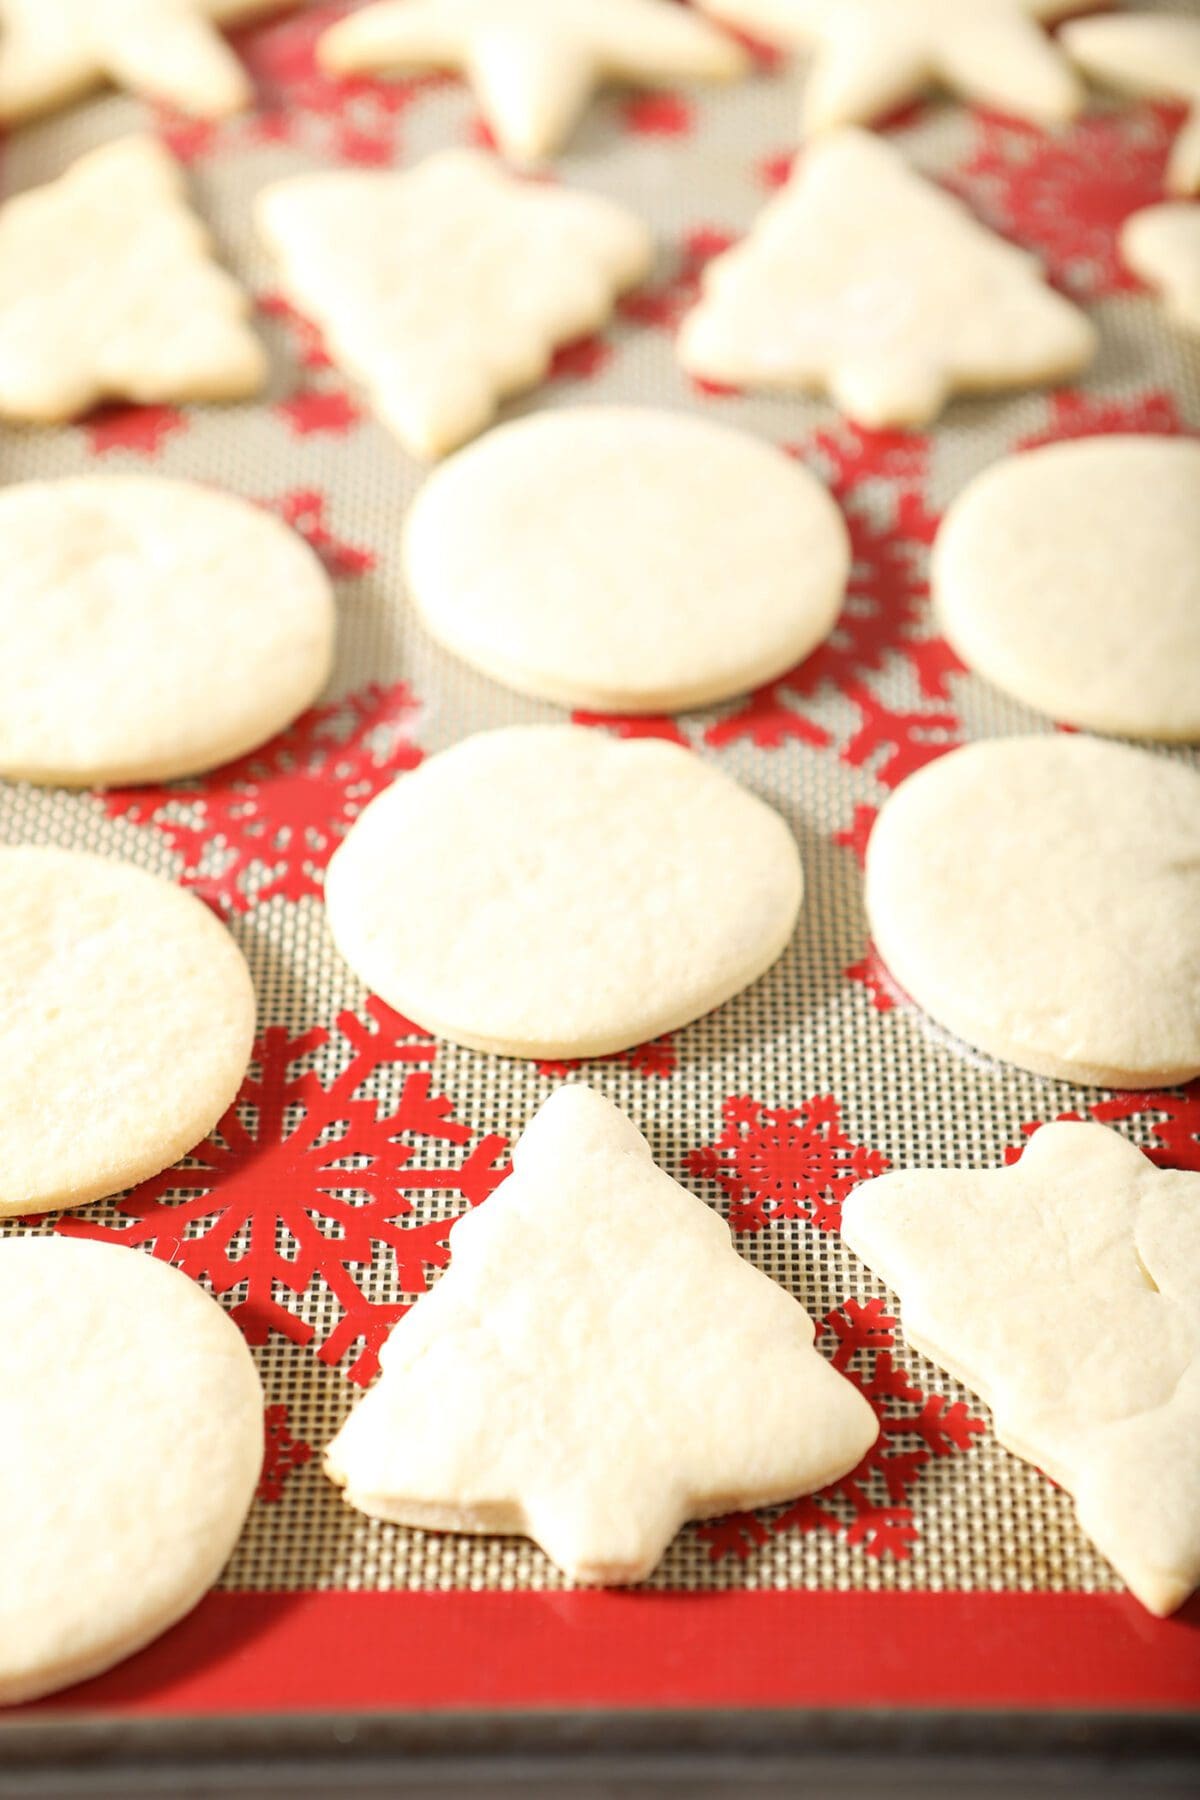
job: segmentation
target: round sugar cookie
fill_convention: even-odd
[[[865,897],[874,944],[896,980],[934,1019],[974,1047],[1036,1073],[1091,1085],[1138,1088],[1183,1082],[1200,1071],[1200,775],[1186,765],[1144,751],[1084,737],[1051,735],[978,742],[944,755],[904,782],[882,808],[868,843]]]
[[[127,1188],[172,1164],[205,1137],[234,1099],[248,1064],[255,1028],[255,996],[246,962],[227,930],[200,900],[169,883],[118,861],[44,846],[0,849],[0,1217],[77,1206]]]
[[[479,733],[434,756],[398,780],[367,807],[331,861],[325,886],[334,939],[352,967],[386,1002],[436,1033],[476,1049],[528,1057],[597,1057],[655,1037],[716,1007],[753,981],[780,955],[794,927],[804,887],[800,859],[791,831],[775,811],[689,751],[660,740],[621,740],[578,727],[529,726]]]
[[[280,520],[241,499],[184,482],[151,477],[90,476],[19,484],[0,493],[0,775],[69,786],[163,781],[213,768],[248,751],[275,734],[316,698],[328,678],[333,653],[334,603],[329,579],[309,546]]]
[[[408,586],[432,635],[465,661],[518,691],[574,707],[634,713],[697,707],[748,690],[790,669],[830,633],[842,603],[850,564],[848,534],[838,509],[822,485],[790,456],[750,435],[685,414],[628,407],[597,407],[537,415],[499,428],[450,459],[426,481],[407,517],[404,548]]]
[[[933,595],[946,637],[963,660],[1002,690],[1056,719],[1085,728],[1139,738],[1190,741],[1200,739],[1200,442],[1142,436],[1109,436],[1049,446],[995,463],[971,483],[950,508],[934,545]]]
[[[220,1306],[181,1272],[139,1251],[116,1245],[46,1236],[0,1239],[0,1706],[23,1702],[99,1673],[145,1645],[190,1611],[218,1576],[237,1541],[260,1475],[264,1437],[263,1396],[253,1361],[239,1330]]]

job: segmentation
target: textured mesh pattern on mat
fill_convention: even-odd
[[[1052,1484],[998,1447],[977,1401],[903,1344],[883,1290],[840,1244],[838,1204],[851,1182],[891,1164],[997,1164],[1033,1122],[1092,1107],[1172,1162],[1200,1161],[1200,1097],[1116,1097],[1030,1077],[962,1051],[887,991],[867,946],[857,858],[872,813],[903,776],[954,742],[1050,727],[957,669],[929,619],[925,562],[938,516],[971,475],[1014,446],[1087,431],[1200,429],[1200,343],[1188,344],[1119,269],[1114,232],[1128,211],[1156,200],[1178,108],[1138,104],[1094,111],[1061,137],[945,104],[912,109],[891,130],[919,165],[969,196],[985,218],[1044,256],[1055,279],[1091,309],[1104,346],[1082,389],[956,403],[927,435],[857,433],[820,401],[702,392],[674,364],[671,335],[706,256],[744,231],[786,167],[796,131],[797,79],[765,64],[728,91],[602,97],[559,166],[562,181],[622,199],[653,223],[661,250],[652,277],[601,335],[560,353],[548,384],[504,411],[626,400],[698,410],[790,447],[832,484],[848,514],[856,548],[850,601],[834,639],[793,675],[743,702],[642,727],[680,737],[780,808],[798,832],[808,893],[796,941],[769,976],[712,1016],[653,1046],[586,1067],[586,1077],[631,1113],[663,1166],[733,1218],[740,1249],[827,1321],[821,1342],[868,1387],[888,1426],[870,1466],[833,1493],[772,1512],[685,1529],[653,1578],[658,1587],[1105,1588],[1116,1584]],[[510,1141],[564,1072],[445,1047],[369,1001],[332,946],[320,901],[322,865],[363,800],[417,758],[482,727],[562,716],[477,677],[434,646],[415,622],[399,574],[400,523],[423,473],[374,422],[308,333],[281,308],[249,217],[253,193],[270,178],[336,163],[402,167],[435,148],[479,137],[471,94],[447,79],[336,88],[313,72],[315,30],[341,8],[319,6],[241,36],[263,98],[258,114],[214,128],[160,117],[226,258],[256,294],[274,373],[262,402],[224,409],[111,409],[72,429],[3,433],[4,480],[124,468],[207,480],[278,508],[311,538],[337,577],[342,630],[329,700],[260,753],[211,777],[169,789],[75,796],[5,784],[0,790],[0,839],[103,851],[193,885],[221,909],[252,964],[261,1009],[258,1057],[235,1115],[183,1165],[128,1196],[74,1215],[73,1229],[111,1230],[176,1260],[223,1295],[253,1342],[268,1391],[271,1452],[261,1497],[225,1579],[227,1587],[555,1587],[562,1577],[524,1541],[431,1535],[370,1523],[347,1509],[320,1473],[319,1451],[353,1403],[387,1326],[445,1263],[447,1223],[494,1188]],[[12,135],[3,152],[7,194],[49,178],[83,151],[143,122],[137,104],[112,95]]]

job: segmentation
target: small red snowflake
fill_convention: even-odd
[[[744,1095],[728,1097],[723,1106],[724,1131],[714,1144],[689,1151],[683,1164],[692,1176],[717,1181],[729,1199],[731,1227],[754,1232],[784,1220],[803,1218],[824,1232],[840,1229],[842,1201],[856,1184],[890,1167],[882,1153],[854,1143],[842,1129],[840,1105],[833,1096],[817,1096],[794,1108],[771,1109]]]
[[[978,148],[950,180],[990,224],[1041,255],[1052,279],[1078,294],[1094,298],[1136,286],[1119,255],[1119,228],[1132,213],[1162,199],[1165,165],[1183,112],[1166,105],[1125,105],[1118,111],[1084,117],[1067,130],[1049,134],[1035,126],[995,115],[977,114]]]
[[[362,420],[361,411],[347,393],[334,389],[327,390],[309,389],[300,392],[275,406],[274,410],[296,436],[305,437],[324,434],[344,436]]]
[[[269,744],[208,775],[171,784],[103,792],[98,798],[109,816],[156,828],[183,860],[182,880],[223,912],[243,912],[278,895],[293,900],[323,892],[323,872],[335,848],[368,801],[402,771],[415,767],[422,757],[407,735],[417,704],[402,683],[389,687],[371,686],[339,702],[309,710]]]
[[[883,1014],[894,1009],[897,1003],[897,994],[894,982],[873,944],[868,944],[865,955],[857,962],[847,967],[845,973],[847,978],[864,986],[874,1009]]]
[[[349,1377],[365,1383],[376,1373],[378,1348],[394,1323],[430,1285],[430,1271],[445,1265],[452,1219],[412,1225],[413,1194],[454,1193],[468,1206],[479,1205],[508,1173],[505,1138],[492,1134],[480,1137],[456,1119],[451,1101],[433,1090],[429,1066],[437,1052],[432,1039],[373,999],[364,1019],[347,1011],[336,1020],[340,1050],[350,1053],[340,1073],[324,1080],[310,1064],[332,1039],[322,1026],[293,1035],[281,1026],[268,1026],[256,1043],[252,1068],[236,1101],[209,1138],[178,1166],[143,1183],[114,1203],[119,1222],[108,1224],[79,1215],[58,1221],[60,1233],[144,1247],[209,1285],[216,1295],[238,1297],[232,1313],[251,1345],[262,1345],[273,1331],[300,1345],[315,1344],[319,1359],[334,1366],[353,1353]],[[412,1065],[392,1106],[363,1093],[386,1064]],[[326,1290],[338,1310],[332,1327],[313,1328],[296,1304]],[[379,1251],[383,1251],[401,1299],[378,1301],[367,1291]],[[446,1165],[447,1147],[463,1155]]]
[[[334,535],[327,522],[325,496],[315,490],[302,489],[290,491],[265,503],[298,532],[318,554],[330,574],[337,579],[359,576],[373,568],[376,560],[373,552],[340,539]]]
[[[81,422],[90,453],[99,456],[118,450],[150,457],[156,457],[169,439],[187,430],[189,423],[188,417],[180,408],[164,405],[127,406],[114,404],[100,407]]]
[[[677,1065],[677,1057],[672,1035],[668,1034],[630,1048],[591,1060],[604,1063],[623,1062],[640,1075],[665,1079],[673,1075]],[[541,1075],[555,1079],[564,1079],[586,1065],[583,1059],[568,1060],[539,1060],[536,1065]]]
[[[963,1402],[948,1403],[943,1395],[926,1395],[894,1361],[897,1320],[888,1313],[882,1298],[864,1302],[848,1299],[818,1324],[818,1342],[832,1347],[831,1363],[866,1396],[879,1418],[880,1436],[857,1467],[847,1476],[814,1495],[805,1496],[772,1515],[736,1514],[697,1528],[714,1561],[731,1554],[744,1560],[770,1539],[794,1529],[805,1532],[818,1528],[846,1536],[848,1542],[876,1558],[908,1559],[919,1534],[911,1495],[923,1471],[932,1458],[968,1450],[987,1427]]]
[[[620,112],[624,128],[633,135],[676,137],[687,135],[693,128],[693,115],[691,107],[680,94],[668,92],[650,92],[632,96],[625,101]]]
[[[320,329],[279,293],[270,292],[257,295],[256,304],[259,311],[269,318],[280,322],[286,329],[292,341],[293,353],[303,368],[314,371],[332,367],[332,360],[326,348]]]
[[[833,842],[851,850],[861,868],[865,867],[867,845],[879,810],[867,805],[859,804],[855,808],[851,824],[834,834]]]
[[[547,375],[548,380],[589,380],[599,375],[612,359],[612,347],[598,334],[591,334],[558,347],[553,353]]]
[[[262,1502],[277,1503],[282,1500],[286,1484],[295,1470],[308,1464],[314,1452],[309,1444],[292,1436],[287,1403],[276,1403],[266,1406],[264,1415],[265,1441],[264,1462],[256,1497]]]
[[[693,229],[684,237],[674,275],[658,288],[643,287],[622,297],[618,304],[618,313],[636,323],[674,331],[686,313],[699,298],[703,270],[709,261],[730,247],[734,240],[733,234],[714,227],[705,226]]]
[[[657,738],[689,748],[689,742],[675,719],[665,715],[646,715],[602,713],[576,709],[571,715],[573,724],[610,730],[617,736],[628,739]]]
[[[961,743],[958,719],[949,712],[900,712],[889,707],[863,687],[847,688],[847,697],[853,700],[861,714],[859,727],[840,751],[841,759],[855,768],[873,764],[873,773],[881,783],[893,789],[907,777]]]
[[[1107,399],[1072,391],[1057,392],[1050,397],[1048,423],[1044,429],[1021,440],[1016,448],[1026,450],[1061,441],[1098,435],[1123,434],[1176,435],[1186,431],[1172,394],[1164,390],[1150,390],[1131,398]]]

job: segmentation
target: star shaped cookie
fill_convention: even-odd
[[[854,1468],[878,1436],[870,1403],[815,1349],[813,1321],[791,1296],[738,1255],[722,1219],[655,1166],[645,1141],[628,1118],[593,1089],[572,1084],[557,1090],[537,1112],[515,1149],[513,1173],[484,1205],[454,1227],[450,1269],[395,1327],[381,1354],[382,1376],[329,1447],[325,1467],[351,1504],[376,1517],[427,1529],[527,1534],[575,1581],[612,1584],[644,1579],[684,1522],[811,1492]]]
[[[1064,28],[1060,41],[1085,74],[1126,92],[1184,100],[1192,109],[1172,148],[1165,176],[1167,191],[1181,196],[1200,192],[1200,19],[1168,14],[1116,14],[1073,21]]]
[[[914,1170],[892,1173],[861,1184],[845,1204],[842,1229],[847,1243],[902,1298],[905,1335],[917,1349],[972,1388],[992,1407],[999,1441],[1067,1489],[1075,1500],[1079,1523],[1146,1608],[1161,1616],[1178,1608],[1200,1580],[1200,1174],[1159,1170],[1119,1133],[1094,1123],[1055,1123],[1038,1130],[1015,1166],[998,1170]]]
[[[516,160],[537,160],[559,149],[579,121],[595,88],[607,79],[652,86],[689,80],[731,80],[745,71],[746,55],[732,39],[672,0],[383,0],[335,24],[320,40],[317,56],[334,75],[449,67],[461,70],[473,85],[485,119],[504,154]]]
[[[182,171],[156,140],[138,135],[109,143],[78,160],[56,181],[20,194],[0,208],[0,418],[37,423],[67,421],[109,398],[149,403],[242,398],[260,390],[266,375],[265,354],[246,322],[251,302],[232,278],[212,260],[207,231],[186,203]]]
[[[1142,281],[1162,294],[1167,314],[1183,328],[1200,334],[1200,205],[1174,202],[1143,209],[1126,220],[1118,240],[1124,262]]]
[[[1040,26],[1079,8],[1079,0],[697,0],[704,11],[767,42],[812,51],[813,60],[803,93],[803,126],[806,136],[851,124],[867,124],[918,98],[932,84],[940,84],[967,100],[1045,124],[1068,120],[1082,105],[1081,88],[1068,62]]]
[[[58,107],[108,82],[199,116],[217,118],[236,112],[250,104],[253,90],[239,60],[220,36],[217,27],[234,25],[290,4],[293,0],[0,0],[0,120],[14,121]]]
[[[1012,388],[1064,377],[1080,370],[1094,354],[1097,336],[1087,317],[1043,282],[1036,259],[982,227],[961,202],[917,175],[888,142],[849,128],[820,138],[807,150],[787,185],[766,207],[745,240],[707,266],[700,301],[682,322],[677,355],[689,373],[715,382],[779,390],[826,390],[848,416],[869,428],[926,424],[955,392]]]
[[[514,178],[482,152],[440,152],[404,173],[349,171],[300,176],[278,183],[258,196],[258,223],[279,264],[287,299],[321,329],[333,358],[368,387],[380,416],[415,456],[441,455],[484,428],[503,396],[540,382],[557,346],[595,329],[607,319],[617,295],[643,278],[653,257],[652,236],[639,219],[605,198]]]

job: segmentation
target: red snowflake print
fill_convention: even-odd
[[[898,712],[877,699],[863,687],[848,688],[847,695],[858,707],[861,721],[857,730],[840,751],[841,759],[853,767],[872,765],[876,780],[892,789],[913,773],[960,744],[957,716],[948,712]]]
[[[938,635],[901,645],[901,651],[916,675],[918,688],[922,697],[946,701],[953,699],[949,684],[951,677],[967,673],[967,667],[946,640]]]
[[[165,105],[155,106],[155,130],[171,154],[181,163],[190,164],[198,161],[218,148],[222,142],[220,122],[199,119],[177,111]]]
[[[1073,391],[1058,392],[1050,397],[1048,423],[1043,430],[1020,441],[1016,448],[1026,450],[1061,441],[1098,435],[1119,434],[1176,435],[1188,430],[1179,414],[1173,396],[1165,390],[1152,390],[1128,399],[1107,399]]]
[[[592,334],[559,347],[554,351],[547,374],[548,380],[589,380],[599,375],[612,359],[612,347],[599,334]]]
[[[265,1436],[265,1456],[256,1496],[261,1501],[274,1504],[281,1501],[288,1481],[294,1472],[311,1461],[313,1452],[309,1444],[292,1436],[287,1403],[274,1403],[266,1407],[264,1416]]]
[[[677,1066],[677,1057],[672,1035],[668,1034],[626,1050],[594,1059],[598,1063],[622,1062],[642,1076],[666,1079],[674,1074]],[[583,1059],[568,1060],[539,1060],[536,1065],[541,1075],[554,1079],[563,1079],[587,1065]]]
[[[818,1324],[818,1341],[831,1349],[831,1363],[867,1397],[879,1419],[881,1435],[852,1473],[814,1495],[803,1497],[773,1514],[736,1514],[697,1528],[714,1561],[730,1555],[745,1560],[770,1539],[794,1529],[804,1532],[819,1529],[845,1535],[848,1542],[876,1558],[908,1559],[919,1533],[911,1496],[923,1471],[933,1458],[968,1450],[987,1427],[963,1402],[948,1403],[943,1395],[926,1395],[893,1360],[897,1320],[887,1312],[882,1298],[862,1303],[850,1298]]]
[[[897,1003],[897,990],[889,971],[887,970],[873,944],[868,943],[865,955],[857,962],[847,967],[845,973],[847,978],[860,984],[866,988],[871,1004],[876,1011],[883,1013],[893,1010]]]
[[[452,1194],[468,1208],[482,1203],[508,1172],[504,1137],[477,1134],[456,1118],[451,1100],[433,1090],[430,1068],[437,1045],[408,1021],[372,1000],[365,1019],[348,1012],[337,1017],[337,1047],[346,1059],[340,1073],[323,1078],[311,1061],[331,1044],[332,1034],[320,1026],[293,1035],[281,1026],[268,1026],[256,1043],[253,1064],[238,1098],[209,1138],[181,1163],[135,1188],[115,1203],[119,1222],[108,1224],[76,1215],[55,1227],[63,1233],[145,1248],[203,1282],[218,1296],[237,1296],[232,1315],[252,1345],[263,1345],[274,1331],[298,1345],[313,1345],[320,1360],[336,1367],[350,1356],[349,1378],[365,1384],[376,1373],[378,1348],[395,1322],[430,1285],[431,1271],[446,1264],[452,1219],[412,1224],[413,1194]],[[387,1064],[407,1065],[395,1105],[383,1104],[365,1093]],[[317,1330],[298,1305],[325,1291],[336,1304],[337,1319]],[[400,1299],[384,1301],[370,1297],[371,1278],[381,1253]]]
[[[323,893],[323,872],[335,848],[369,800],[400,773],[416,766],[422,755],[408,735],[417,707],[404,683],[386,687],[373,685],[341,701],[309,710],[269,744],[208,775],[171,784],[105,792],[97,797],[109,816],[156,828],[183,860],[182,880],[223,913],[244,912],[279,895],[293,901]]]
[[[706,729],[704,740],[714,748],[723,748],[734,742],[748,741],[761,748],[777,749],[790,742],[800,742],[813,747],[825,747],[831,740],[828,732],[796,710],[784,697],[791,680],[786,677],[757,689],[741,706]]]
[[[841,831],[834,834],[833,842],[851,850],[860,868],[865,868],[867,845],[879,810],[864,804],[856,805],[851,823]]]
[[[1119,256],[1119,228],[1132,213],[1162,199],[1165,165],[1183,111],[1167,105],[1123,105],[1119,111],[1087,116],[1065,131],[1049,134],[1030,124],[994,115],[977,115],[978,147],[950,180],[990,225],[1040,254],[1052,279],[1077,294],[1092,299],[1136,286]]]
[[[1147,1157],[1161,1168],[1200,1172],[1200,1082],[1200,1077],[1177,1091],[1118,1092],[1105,1100],[1092,1103],[1085,1114],[1075,1111],[1056,1115],[1056,1122],[1088,1118],[1107,1125],[1130,1119],[1141,1120],[1148,1114],[1153,1115],[1149,1142],[1139,1146]],[[1028,1121],[1021,1126],[1023,1136],[1028,1137],[1040,1130],[1044,1121]],[[1009,1148],[1004,1155],[1007,1163],[1019,1161],[1024,1146]]]
[[[621,110],[622,123],[627,131],[637,136],[666,137],[678,137],[688,135],[693,130],[693,112],[687,101],[679,94],[667,92],[651,92],[632,96],[623,103]]]
[[[644,715],[603,713],[576,709],[571,716],[573,723],[582,726],[605,729],[624,739],[658,738],[689,749],[690,743],[675,719],[665,715]]]
[[[107,405],[98,409],[81,423],[90,453],[99,456],[118,450],[149,457],[156,457],[169,439],[187,430],[189,422],[187,415],[178,408],[165,405],[149,405],[141,406]]]
[[[320,435],[346,436],[361,420],[362,413],[348,394],[338,390],[307,389],[276,405],[274,411],[297,437]]]
[[[724,1130],[714,1144],[687,1152],[683,1164],[692,1176],[716,1181],[730,1201],[729,1220],[734,1230],[757,1231],[785,1220],[806,1220],[824,1232],[840,1229],[842,1202],[855,1184],[888,1170],[888,1160],[879,1152],[853,1142],[842,1129],[840,1105],[832,1096],[816,1096],[798,1107],[771,1109],[747,1096],[728,1097],[722,1108]]]
[[[326,498],[316,490],[293,490],[265,503],[298,532],[317,553],[328,571],[335,579],[350,578],[361,575],[375,566],[374,552],[337,538],[326,521]]]
[[[691,230],[683,240],[674,275],[658,288],[644,287],[622,297],[618,303],[618,313],[629,321],[674,332],[687,312],[699,298],[702,274],[707,263],[730,247],[735,235],[718,228],[705,226]]]
[[[286,329],[292,341],[293,353],[303,368],[313,371],[331,368],[332,362],[318,327],[295,308],[280,294],[271,292],[257,295],[255,303],[259,311],[268,318],[279,321]]]

